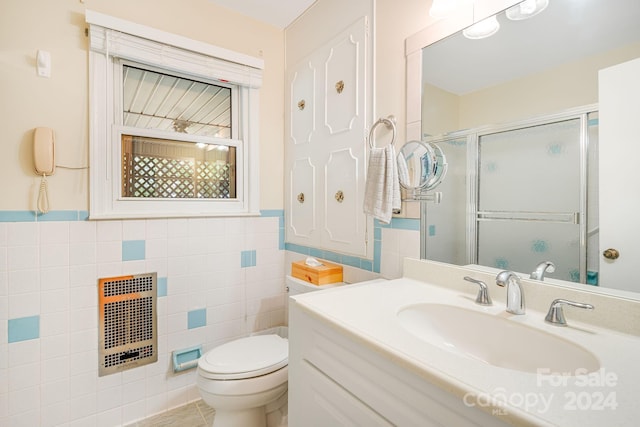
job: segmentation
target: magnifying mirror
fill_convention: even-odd
[[[399,151],[397,158],[399,180],[402,187],[408,190],[408,194],[434,189],[443,179],[446,173],[447,166],[444,154],[440,148],[436,144],[413,140],[406,143]]]

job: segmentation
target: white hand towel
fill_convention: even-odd
[[[387,224],[390,223],[393,213],[399,213],[401,205],[401,200],[395,151],[394,147],[390,144],[383,148],[371,148],[370,152],[365,190],[364,207],[364,212]]]

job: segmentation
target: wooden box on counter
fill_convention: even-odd
[[[292,276],[309,283],[316,285],[322,285],[341,282],[343,281],[343,267],[323,260],[318,260],[323,264],[319,266],[308,266],[304,260],[301,261],[292,262]]]

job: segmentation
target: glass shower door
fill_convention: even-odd
[[[564,280],[583,281],[586,269],[583,263],[585,247],[583,228],[580,223],[584,221],[584,200],[585,160],[582,145],[584,131],[583,119],[575,118],[500,132],[480,135],[478,139],[478,176],[476,224],[476,240],[477,262],[482,265],[522,272],[531,272],[540,261],[552,261],[556,266],[556,271],[550,277]]]

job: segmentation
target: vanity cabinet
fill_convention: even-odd
[[[363,211],[367,130],[371,112],[371,43],[368,20],[365,16],[311,54],[296,66],[287,71],[286,143],[285,152],[285,198],[286,238],[287,242],[361,256],[367,256],[367,218]]]
[[[292,298],[290,304],[289,341],[289,426],[421,426],[506,426],[503,421],[479,409],[465,405],[461,399],[436,386],[418,374],[405,367],[395,358],[378,350],[359,337],[300,305]]]

